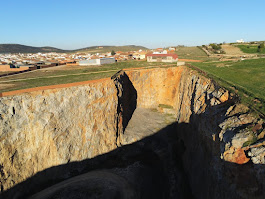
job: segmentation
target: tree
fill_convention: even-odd
[[[220,50],[221,48],[221,46],[222,45],[213,43],[209,45],[215,50]]]
[[[116,54],[114,50],[112,50],[111,53],[112,56]]]
[[[260,52],[264,50],[264,43],[261,43],[258,47],[257,52]]]

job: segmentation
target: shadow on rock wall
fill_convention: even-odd
[[[178,138],[183,141],[186,150],[182,155],[182,164],[193,194],[197,198],[250,198],[265,198],[264,188],[265,176],[264,177],[265,165],[259,164],[254,164],[250,161],[245,164],[238,164],[221,159],[221,153],[223,153],[224,143],[220,141],[218,137],[220,130],[219,125],[230,117],[226,115],[227,109],[234,102],[227,102],[214,106],[209,106],[204,113],[197,115],[192,113],[189,124],[179,124],[176,130]]]
[[[154,135],[143,139],[130,145],[123,146],[106,154],[90,159],[78,162],[73,162],[63,165],[53,167],[38,173],[32,177],[3,193],[2,198],[23,198],[28,197],[38,192],[33,198],[120,198],[173,198],[177,197],[182,198],[191,198],[191,192],[183,169],[181,157],[185,149],[183,143],[179,140],[175,131],[179,124],[175,123],[170,125],[158,132]],[[63,184],[54,185],[60,182]],[[50,188],[53,184],[55,187]],[[47,190],[40,192],[46,188]]]
[[[124,71],[120,71],[113,76],[112,75],[112,80],[113,80],[117,89],[118,95],[118,102],[117,113],[121,113],[123,115],[117,119],[120,119],[117,123],[118,126],[120,122],[120,120],[122,121],[123,131],[124,131],[128,124],[137,106],[137,92],[131,81],[127,75]]]

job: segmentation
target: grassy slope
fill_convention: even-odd
[[[176,52],[178,55],[180,60],[181,59],[190,59],[201,60],[206,61],[211,60],[204,51],[197,47],[176,47]]]
[[[242,52],[247,53],[254,53],[265,54],[265,49],[262,49],[261,52],[257,52],[258,46],[259,45],[236,45],[237,47],[241,49]]]
[[[233,86],[236,89],[242,101],[255,108],[259,110],[265,115],[265,72],[264,74],[265,68],[265,59],[255,59],[253,60],[247,60],[236,62],[197,63],[193,63],[193,65],[208,73],[210,77],[212,77],[216,80],[223,86],[233,90]],[[257,98],[258,100],[254,100]]]
[[[129,62],[119,62],[114,64],[110,64],[96,67],[89,67],[80,69],[76,69],[70,70],[37,70],[33,72],[8,77],[0,78],[0,92],[4,92],[14,90],[18,90],[28,88],[43,86],[60,84],[76,82],[103,78],[110,77],[120,70],[126,68],[150,67],[158,67],[166,63],[151,63],[139,61],[131,61]],[[11,84],[15,86],[1,89],[1,84]],[[62,77],[54,77],[52,76],[67,75]],[[36,79],[28,79],[30,78],[38,78]],[[22,80],[17,81],[19,79],[26,79]],[[3,82],[5,81],[11,81],[9,82]],[[172,66],[176,65],[173,64]]]

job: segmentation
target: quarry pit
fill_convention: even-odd
[[[179,67],[125,70],[120,71],[111,78],[88,82],[83,85],[36,90],[0,98],[0,183],[1,191],[0,198],[133,198],[265,198],[264,188],[265,184],[265,159],[264,123],[262,119],[252,114],[248,108],[238,102],[237,97],[219,86],[215,82],[184,66]]]

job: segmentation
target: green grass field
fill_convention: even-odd
[[[209,76],[216,80],[220,85],[225,87],[232,91],[236,91],[240,97],[241,101],[251,107],[261,112],[265,115],[265,58],[259,59],[247,60],[235,62],[223,62],[201,63],[193,63],[193,65],[204,71],[209,74]]]
[[[120,70],[127,68],[132,68],[159,67],[161,66],[166,67],[166,65],[171,66],[176,66],[176,64],[154,63],[149,63],[145,61],[128,61],[126,62],[120,62],[113,64],[108,64],[100,66],[86,66],[82,67],[76,66],[68,66],[72,69],[62,70],[56,70],[56,67],[53,68],[37,70],[29,73],[26,73],[13,76],[5,77],[0,78],[0,92],[4,92],[8,91],[17,90],[36,87],[68,83],[85,81],[110,77]]]
[[[214,58],[209,58],[205,52],[201,49],[198,47],[176,47],[176,52],[178,55],[180,60],[181,59],[190,59],[206,61],[215,60]]]
[[[177,53],[180,59],[200,59],[207,58],[207,57],[206,53],[197,47],[177,47],[176,49],[176,53]]]
[[[241,49],[242,52],[247,53],[254,53],[265,54],[265,50],[264,48],[259,52],[257,52],[258,48],[258,45],[236,45],[237,47]]]

